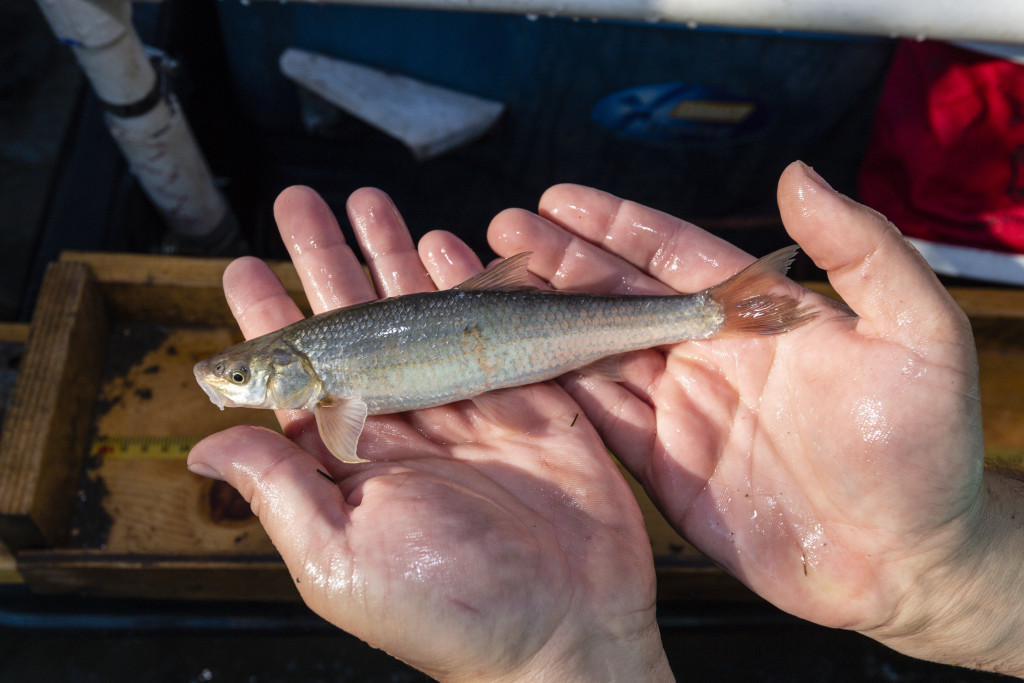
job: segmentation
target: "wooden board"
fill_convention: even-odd
[[[295,598],[295,592],[279,557],[247,506],[230,487],[190,474],[181,456],[176,460],[152,458],[119,459],[88,455],[91,441],[106,435],[197,438],[239,422],[277,426],[270,411],[220,411],[196,388],[191,368],[196,361],[241,339],[224,299],[220,282],[227,260],[66,253],[46,274],[0,448],[0,537],[16,553],[19,574],[36,590],[125,596],[178,597]],[[273,266],[301,307],[305,307],[297,277],[290,266]],[[266,584],[267,591],[256,590],[253,584]]]
[[[181,452],[171,459],[159,456],[107,457],[101,452],[88,464],[88,489],[106,491],[102,501],[84,501],[85,505],[102,505],[110,525],[99,534],[78,534],[82,547],[99,547],[115,555],[132,553],[182,555],[219,553],[233,555],[273,555],[274,548],[242,499],[225,483],[211,481],[188,472]],[[254,424],[278,428],[271,410],[219,410],[199,391],[191,372],[194,363],[242,339],[228,328],[184,328],[117,325],[110,341],[111,357],[119,358],[115,364],[108,361],[100,391],[95,420],[95,437],[184,437],[194,440],[236,424]],[[127,364],[123,360],[134,345],[137,355]]]
[[[0,382],[0,423],[10,403],[11,393],[19,364],[28,338],[29,327],[27,323],[0,322]],[[17,569],[15,556],[1,540],[0,543],[0,584],[21,583],[23,579]]]
[[[23,579],[17,568],[15,555],[7,548],[7,545],[0,541],[0,584],[13,584],[22,583]]]
[[[27,583],[36,593],[73,594],[111,598],[271,601],[298,600],[298,593],[278,556],[226,558],[215,556],[182,556],[141,554],[117,555],[103,551],[63,549],[59,550],[27,550],[18,554],[18,562]]]
[[[47,274],[16,388],[17,407],[8,412],[0,449],[0,539],[13,545],[18,571],[34,590],[124,597],[246,599],[298,599],[280,558],[246,504],[228,486],[190,474],[184,466],[185,449],[90,450],[110,437],[193,440],[236,423],[275,425],[271,411],[217,410],[195,386],[191,365],[241,338],[222,295],[220,279],[227,260],[67,253]],[[1024,376],[1024,292],[997,290],[958,291],[954,293],[971,314],[979,346],[986,437],[990,447],[1024,453],[1024,402],[1019,388]],[[647,524],[658,569],[660,598],[750,598],[751,594],[683,540],[666,522],[636,482],[631,480]],[[273,266],[294,299],[306,308],[297,276],[288,263]]]
[[[88,266],[76,263],[53,264],[47,271],[14,390],[0,441],[0,537],[13,552],[28,546],[60,544],[65,538],[75,485],[89,433],[108,327],[105,305]]]
[[[235,325],[221,288],[221,277],[230,260],[213,258],[195,258],[74,252],[63,252],[60,263],[84,264],[95,277],[112,320],[145,324],[176,325],[225,326],[234,329]],[[290,263],[274,262],[269,265],[306,315],[310,310],[297,275]]]

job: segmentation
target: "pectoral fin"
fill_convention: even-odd
[[[320,404],[316,407],[315,414],[319,433],[326,446],[335,457],[344,462],[353,463],[368,462],[356,456],[356,446],[367,416],[367,404],[358,397],[334,399],[331,403]]]

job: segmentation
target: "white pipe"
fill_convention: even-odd
[[[146,194],[160,211],[174,238],[183,243],[214,248],[231,239],[237,230],[226,201],[215,185],[213,177],[182,112],[173,97],[161,92],[159,77],[131,23],[131,8],[129,0],[37,0],[58,39],[71,47],[81,67],[107,109],[106,118],[109,129]]]
[[[235,232],[226,201],[216,187],[213,177],[199,149],[185,117],[173,95],[166,95],[148,112],[132,117],[120,117],[107,113],[108,127],[131,167],[133,173],[163,217],[172,232],[190,243],[219,242],[229,238],[225,231]],[[231,224],[225,227],[226,220]]]
[[[304,0],[308,2],[384,6],[540,15],[672,22],[694,27],[702,25],[901,37],[1012,43],[1024,43],[1024,0],[599,0]]]

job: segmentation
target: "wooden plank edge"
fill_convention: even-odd
[[[222,276],[231,259],[66,251],[61,254],[61,262],[85,264],[92,270],[102,290],[113,320],[128,322],[159,324],[222,325],[235,323],[222,290]],[[309,315],[311,311],[296,271],[290,262],[270,261],[268,265],[304,314]]]
[[[0,537],[15,554],[23,547],[57,544],[67,532],[77,482],[85,455],[106,344],[108,326],[104,306],[88,267],[82,264],[56,263],[47,269],[0,439]]]
[[[281,558],[274,556],[249,557],[199,556],[193,557],[114,555],[97,550],[26,550],[17,555],[18,570],[34,592],[49,594],[76,594],[108,598],[129,598],[254,601],[293,601],[301,599],[289,573]]]
[[[1010,320],[1024,320],[1024,289],[1007,289],[983,287],[950,287],[946,289],[957,304],[972,318],[1000,318]],[[828,282],[820,281],[806,281],[801,283],[806,288],[842,302],[842,298]]]
[[[35,592],[50,594],[77,594],[113,598],[287,601],[299,600],[299,596],[289,573],[280,557],[189,557],[113,555],[97,550],[27,550],[18,554],[17,569]],[[659,600],[751,601],[760,599],[735,578],[710,563],[691,565],[656,565]]]
[[[1,540],[0,542],[0,585],[23,583],[23,579],[17,568],[16,559],[14,555]]]
[[[698,601],[731,602],[764,601],[760,597],[723,569],[711,565],[710,560],[707,566],[669,566],[659,565],[656,561],[657,597],[658,602],[679,601],[693,602]]]
[[[30,329],[29,323],[13,322],[0,322],[0,342],[15,344],[25,344],[28,338]]]

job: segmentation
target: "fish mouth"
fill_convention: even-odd
[[[222,393],[212,384],[206,379],[211,374],[207,366],[207,361],[199,361],[194,367],[194,373],[196,380],[200,387],[206,394],[212,403],[222,410],[226,407],[240,407],[236,403]]]

